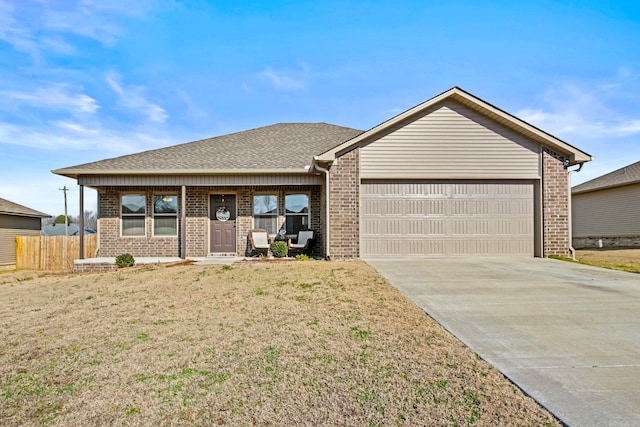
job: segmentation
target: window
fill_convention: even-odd
[[[164,195],[155,195],[154,198],[153,212],[154,226],[154,236],[175,236],[179,233],[177,228],[178,220],[178,198],[176,194],[166,194]]]
[[[144,195],[136,194],[128,194],[121,197],[121,216],[122,236],[145,236],[145,231],[146,203],[146,199]]]
[[[296,234],[302,230],[308,230],[309,226],[309,196],[306,194],[289,194],[285,196],[285,218],[286,230],[288,234]]]
[[[254,228],[267,230],[268,233],[275,234],[278,228],[278,199],[277,195],[255,195],[253,199]]]

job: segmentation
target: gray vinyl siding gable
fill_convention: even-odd
[[[361,158],[361,178],[366,179],[536,179],[540,178],[540,144],[527,138],[511,129],[455,101],[448,100],[432,107],[422,116],[362,147]]]
[[[16,236],[39,236],[41,227],[41,218],[17,216],[12,215],[0,214],[0,265],[14,265],[16,261]]]
[[[573,237],[603,237],[636,236],[640,235],[640,196],[640,183],[635,184],[576,194],[572,198]]]

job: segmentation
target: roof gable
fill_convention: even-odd
[[[399,179],[403,178],[426,179],[480,179],[489,177],[495,179],[536,179],[540,177],[539,157],[541,150],[540,144],[468,107],[452,99],[446,99],[423,111],[424,114],[398,128],[393,128],[361,146],[360,157],[361,177],[367,179]]]
[[[578,164],[593,160],[590,155],[504,111],[474,96],[458,87],[453,88],[422,103],[382,123],[344,143],[318,156],[317,161],[332,161],[338,155],[351,149],[356,146],[365,144],[407,124],[412,122],[421,117],[430,109],[446,100],[454,100],[525,136],[567,156],[571,164]]]
[[[24,206],[4,199],[0,198],[0,214],[4,214],[21,216],[32,217],[47,218],[51,216],[41,212]]]
[[[572,188],[572,193],[577,194],[592,191],[632,184],[640,182],[640,161],[637,162],[591,180],[576,186]]]
[[[281,123],[273,125],[172,146],[56,170],[53,173],[74,178],[82,174],[173,174],[224,173],[305,172],[314,155],[326,151],[359,134],[363,131],[324,123]]]

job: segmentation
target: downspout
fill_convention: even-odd
[[[325,256],[326,260],[330,260],[330,202],[329,179],[329,169],[321,167],[317,164],[318,157],[316,155],[313,160],[312,165],[314,168],[316,170],[324,173],[325,177],[325,247],[326,245]]]
[[[568,179],[568,229],[569,249],[572,259],[576,261],[576,256],[575,258],[576,251],[572,244],[572,235],[573,237],[572,228],[572,205],[571,182],[571,175],[576,172],[580,172],[584,164],[585,163],[580,163],[578,169],[572,170],[567,169]]]

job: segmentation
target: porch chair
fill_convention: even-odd
[[[253,229],[249,231],[248,236],[251,247],[251,256],[260,255],[268,255],[269,248],[271,242],[267,231],[263,229]]]
[[[309,255],[314,241],[314,232],[311,230],[306,230],[304,231],[299,231],[298,236],[296,243],[293,243],[289,240],[288,244],[289,254],[294,256],[298,254],[303,253]]]

